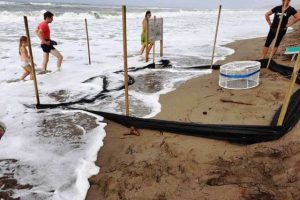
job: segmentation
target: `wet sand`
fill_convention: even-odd
[[[276,141],[249,145],[240,145],[227,142],[195,137],[183,136],[171,133],[146,130],[139,130],[142,136],[124,136],[129,130],[122,126],[108,120],[106,129],[107,135],[104,141],[104,145],[99,152],[97,163],[100,167],[100,173],[90,179],[91,186],[86,199],[90,200],[111,199],[205,199],[214,200],[225,199],[232,200],[247,199],[300,199],[300,126],[299,122],[286,136]],[[262,69],[260,76],[260,85],[254,89],[244,90],[231,90],[221,89],[218,85],[219,72],[215,70],[212,74],[187,81],[173,92],[161,96],[160,101],[163,110],[154,118],[175,121],[215,124],[244,124],[269,125],[273,116],[283,101],[289,81],[276,73]],[[237,41],[225,46],[235,49],[235,53],[219,64],[240,60],[255,60],[260,59],[264,38]],[[300,44],[299,25],[295,32],[286,36],[283,46],[292,40]],[[277,62],[288,65],[293,66],[293,62],[284,56],[278,56]]]

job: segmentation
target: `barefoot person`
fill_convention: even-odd
[[[269,47],[274,39],[275,39],[276,34],[279,24],[282,12],[282,8],[284,12],[284,15],[280,28],[279,32],[278,37],[275,43],[275,47],[273,52],[273,56],[275,54],[281,41],[286,33],[288,27],[290,27],[294,24],[300,20],[300,13],[297,12],[294,8],[289,5],[290,4],[290,0],[282,0],[282,5],[275,7],[271,10],[269,11],[265,14],[265,18],[270,27],[270,28],[264,47],[262,51],[262,58],[266,58],[269,50]],[[273,15],[274,13],[274,18],[272,24],[269,16]],[[292,20],[288,23],[289,19],[292,15],[295,18]]]
[[[32,81],[33,77],[31,71],[32,70],[31,67],[30,63],[31,59],[28,53],[28,51],[26,47],[28,46],[27,39],[27,37],[26,36],[22,36],[20,37],[19,46],[19,52],[21,63],[21,67],[22,67],[24,71],[23,75],[18,79],[23,80],[30,74],[30,78]]]
[[[53,45],[55,45],[53,41],[51,41],[49,23],[52,23],[53,19],[53,14],[50,12],[48,11],[44,13],[44,21],[39,24],[36,30],[36,33],[39,38],[41,42],[41,47],[44,53],[43,55],[43,59],[42,68],[43,72],[46,72],[47,70],[47,66],[49,59],[49,53],[50,53],[57,58],[57,70],[60,71],[63,58],[59,51],[54,48]]]
[[[147,44],[146,43],[146,29],[147,19],[150,19],[151,17],[151,11],[148,10],[145,14],[145,16],[142,23],[142,28],[143,26],[141,37],[141,42],[142,46],[140,52],[141,56],[143,54],[144,50],[145,49]],[[149,47],[149,53],[152,47],[152,44],[148,41],[149,45],[148,43]]]

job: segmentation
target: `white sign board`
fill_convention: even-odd
[[[155,36],[155,41],[163,40],[162,39],[162,35],[163,18],[156,18],[155,23],[155,27],[154,24],[154,19],[149,19],[148,33],[149,35],[149,41],[152,42],[154,41],[154,34]],[[154,33],[155,31],[155,35]]]

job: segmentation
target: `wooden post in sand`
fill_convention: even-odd
[[[163,57],[163,17],[162,19],[161,32],[160,48],[160,57]]]
[[[87,23],[87,19],[85,17],[85,24],[86,34],[87,40],[88,54],[89,64],[91,65],[90,49],[89,40],[88,27]]]
[[[214,62],[214,57],[216,44],[218,33],[220,18],[222,7],[222,5],[219,6],[218,16],[216,28],[214,42],[212,56],[211,63],[211,68],[210,66],[211,70]]]
[[[146,25],[146,49],[145,54],[146,52],[145,58],[147,63],[149,60],[149,49],[148,45],[149,41],[149,21],[147,16]]]
[[[128,86],[128,72],[127,55],[127,36],[126,19],[126,7],[124,4],[122,7],[122,13],[123,31],[123,50],[124,68],[124,73],[125,91],[125,100],[126,112],[126,116],[129,116],[129,109]]]
[[[275,40],[274,38],[271,51],[267,65],[267,68],[269,68],[270,63],[272,59],[274,52],[275,46],[279,33],[282,22],[283,21],[284,11],[283,9],[284,5],[282,5],[282,11],[278,27],[277,28],[276,34],[275,36]]]
[[[300,53],[298,53],[298,55],[296,63],[293,70],[292,76],[290,82],[289,87],[286,94],[282,107],[280,115],[278,121],[277,125],[280,126],[282,126],[286,113],[288,106],[290,102],[290,100],[295,84],[295,82],[297,78],[300,67]]]
[[[40,102],[39,95],[37,82],[35,69],[34,65],[34,61],[33,56],[31,44],[30,35],[29,31],[28,24],[27,16],[24,16],[24,21],[26,33],[27,39],[29,50],[29,52],[31,60],[31,72],[33,77],[35,90],[37,105],[40,105]]]
[[[154,33],[153,48],[153,62],[155,65],[155,46],[156,32],[156,16],[154,16]]]

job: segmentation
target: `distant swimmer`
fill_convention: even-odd
[[[148,10],[145,14],[145,16],[142,23],[142,28],[143,26],[141,36],[141,42],[142,46],[140,52],[141,56],[143,54],[144,50],[145,49],[147,44],[146,43],[146,28],[147,20],[151,18],[151,11]],[[152,43],[148,42],[149,49],[149,53],[152,47]]]
[[[57,71],[60,71],[63,58],[63,57],[60,52],[52,46],[57,44],[56,42],[51,40],[50,33],[49,23],[52,23],[54,15],[50,12],[48,11],[44,13],[44,21],[40,23],[35,31],[41,42],[41,47],[44,53],[43,56],[42,71],[45,72],[47,71],[47,67],[49,59],[49,53],[50,53],[57,58]]]
[[[262,51],[262,58],[266,58],[269,50],[269,47],[274,39],[275,39],[278,26],[279,26],[280,20],[282,13],[282,9],[284,12],[284,16],[280,27],[279,32],[277,39],[275,43],[275,47],[273,52],[273,56],[276,53],[279,45],[287,31],[287,28],[290,27],[300,20],[300,13],[295,10],[296,9],[292,7],[288,4],[290,4],[290,0],[282,0],[282,5],[274,7],[273,9],[269,11],[265,14],[265,18],[270,27],[270,28],[264,47]],[[272,24],[269,16],[273,15],[274,13],[274,18]],[[292,16],[295,18],[289,22],[289,18]]]
[[[20,64],[24,71],[23,75],[20,78],[20,80],[24,80],[30,73],[30,78],[32,81],[33,77],[31,72],[32,70],[31,65],[30,63],[31,59],[28,53],[28,51],[26,47],[28,46],[28,41],[26,36],[21,36],[19,42],[19,54],[20,56],[21,64]]]

